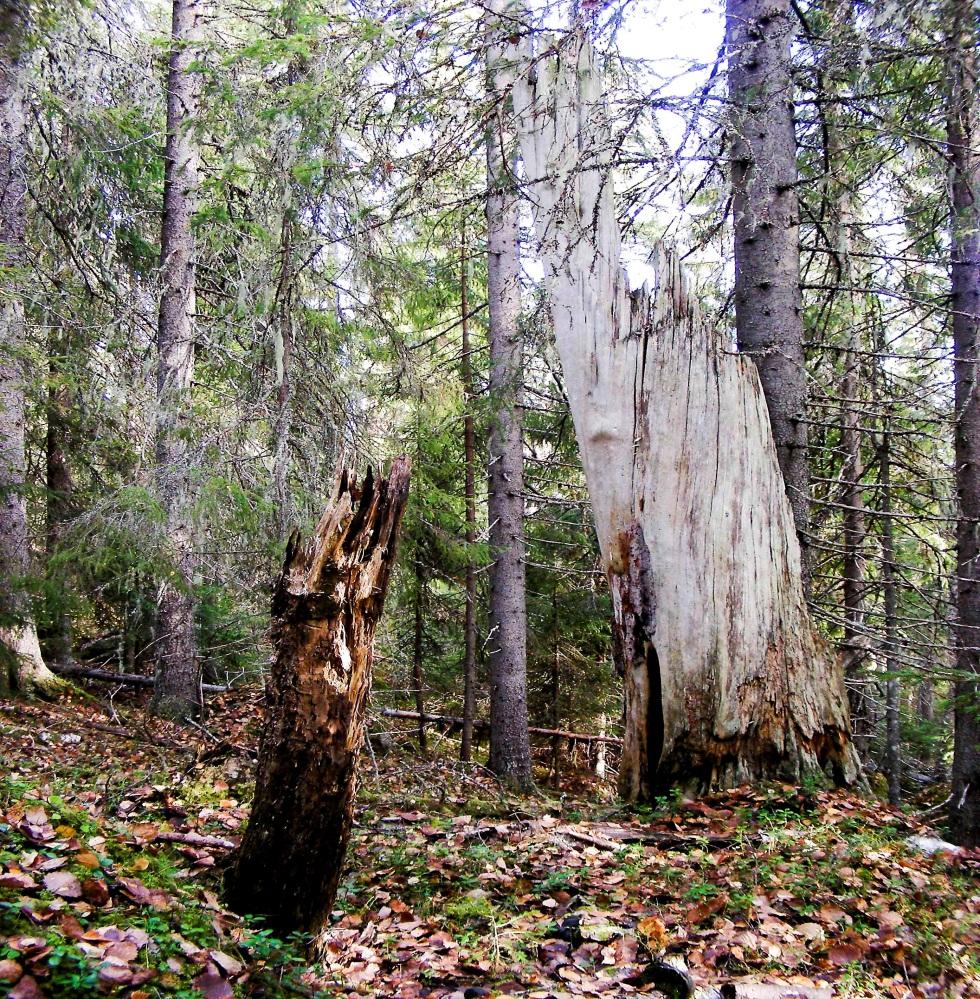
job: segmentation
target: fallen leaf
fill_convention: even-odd
[[[221,976],[213,965],[209,965],[207,970],[193,980],[194,986],[201,992],[205,999],[233,999],[233,990],[230,984]]]
[[[830,948],[828,955],[830,962],[836,966],[842,967],[854,962],[862,960],[863,952],[860,947],[853,943],[841,943]]]
[[[0,982],[10,984],[17,982],[23,973],[22,966],[16,961],[12,959],[4,959],[0,961]]]
[[[24,975],[10,991],[8,994],[8,999],[45,999],[44,994],[33,977],[29,975]]]
[[[82,897],[82,886],[78,878],[69,872],[61,871],[56,871],[45,876],[43,880],[44,886],[55,895],[68,899],[78,899]]]
[[[95,906],[104,906],[109,902],[110,896],[106,883],[98,879],[89,878],[83,881],[81,885],[82,894],[86,901]]]
[[[244,967],[242,963],[224,952],[213,950],[208,953],[212,961],[229,976],[239,975]]]
[[[19,891],[29,891],[37,888],[37,884],[31,876],[24,872],[8,872],[0,876],[0,888],[4,888],[13,889]]]
[[[665,949],[669,941],[669,934],[663,922],[657,916],[649,916],[637,922],[636,929],[638,935],[651,952],[658,953]]]

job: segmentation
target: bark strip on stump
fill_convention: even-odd
[[[578,39],[537,61],[514,89],[526,173],[530,178],[557,342],[613,600],[615,653],[626,682],[626,722],[620,790],[629,800],[647,800],[674,784],[725,785],[832,764],[840,781],[852,781],[857,774],[841,668],[813,631],[804,596],[800,550],[756,367],[702,320],[676,257],[660,246],[650,261],[655,286],[630,292],[621,263],[621,243],[611,185],[611,141],[592,51]]]
[[[289,538],[282,572],[275,585],[272,602],[273,663],[267,686],[267,716],[263,733],[251,817],[238,856],[225,884],[228,904],[237,911],[263,915],[276,929],[318,931],[333,906],[351,828],[357,759],[363,738],[365,711],[371,684],[373,635],[381,613],[394,560],[397,535],[408,494],[410,463],[405,457],[394,461],[388,478],[375,482],[369,470],[360,489],[349,472],[342,473],[334,502],[323,515],[312,538],[304,545],[297,530]]]

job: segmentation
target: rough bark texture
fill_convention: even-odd
[[[842,604],[844,617],[842,650],[845,675],[849,683],[848,692],[855,743],[870,739],[871,698],[867,694],[866,663],[868,651],[865,635],[865,554],[866,525],[862,483],[863,471],[860,418],[858,413],[860,386],[857,340],[851,338],[843,383],[843,410],[841,416],[841,449],[843,453],[842,477],[844,488],[842,499],[843,555]]]
[[[277,138],[276,163],[282,186],[282,205],[278,278],[272,328],[274,344],[277,383],[276,408],[273,430],[273,487],[276,524],[279,538],[285,540],[289,534],[295,517],[289,485],[291,466],[291,443],[294,401],[293,361],[295,337],[294,312],[296,301],[296,276],[294,264],[294,241],[297,200],[293,168],[296,155],[296,126],[288,114]],[[284,32],[287,38],[296,32],[297,14],[296,3],[287,3],[284,8]],[[292,89],[300,78],[302,67],[299,59],[292,59],[287,66],[286,87]]]
[[[398,531],[408,494],[410,465],[404,457],[395,461],[388,478],[375,482],[369,472],[360,489],[348,472],[341,476],[335,498],[305,546],[296,531],[289,540],[282,572],[275,585],[272,603],[273,662],[267,686],[267,716],[263,733],[251,816],[240,850],[226,880],[227,901],[235,911],[262,914],[277,930],[319,931],[333,905],[352,822],[357,758],[363,740],[365,711],[371,684],[373,635],[382,610],[394,558]]]
[[[807,768],[831,765],[839,781],[857,778],[841,669],[816,637],[806,610],[798,545],[757,370],[749,358],[735,354],[701,319],[675,257],[660,248],[651,263],[657,276],[654,288],[630,292],[623,271],[608,161],[610,145],[593,57],[587,45],[568,44],[556,56],[542,58],[515,89],[524,159],[531,184],[557,340],[613,600],[615,657],[625,676],[627,714],[620,791],[631,800],[649,799],[673,784],[725,785],[775,774],[796,775]]]
[[[460,755],[464,763],[472,759],[473,730],[476,708],[477,648],[476,614],[477,584],[474,551],[477,536],[476,525],[475,471],[476,465],[473,405],[474,394],[469,327],[468,281],[467,276],[468,267],[467,250],[464,228],[461,251],[460,294],[462,338],[461,376],[465,400],[464,431],[464,456],[465,534],[467,549],[465,588],[466,599],[464,627],[464,681],[463,724]]]
[[[46,545],[48,588],[60,588],[68,585],[64,568],[56,565],[55,560],[73,510],[73,480],[69,455],[71,446],[70,433],[71,422],[69,393],[64,379],[64,366],[68,352],[68,339],[55,318],[51,316],[50,321],[48,371],[49,382],[46,411]],[[71,623],[61,600],[56,598],[50,629],[45,637],[49,660],[57,664],[73,660]]]
[[[0,276],[3,280],[0,289],[0,691],[13,690],[27,695],[56,693],[62,684],[43,662],[29,601],[22,585],[29,570],[30,547],[26,520],[24,411],[26,374],[24,305],[21,296],[22,269],[24,265],[25,204],[26,192],[25,157],[27,140],[24,101],[24,46],[28,25],[28,3],[6,2],[0,8]]]
[[[950,807],[951,830],[958,843],[969,846],[980,845],[980,404],[977,374],[980,333],[980,104],[978,97],[977,18],[970,0],[951,0],[949,7],[949,101],[947,125],[952,197],[952,223],[951,227],[952,275],[951,301],[954,350],[956,487],[958,504],[956,609],[957,667],[961,674],[956,686],[953,791]]]
[[[424,754],[427,750],[427,740],[424,719],[425,712],[423,662],[424,616],[424,595],[428,585],[420,562],[416,557],[414,565],[415,579],[413,645],[412,680],[415,705],[419,718],[417,737],[420,751]]]
[[[203,0],[174,0],[171,49],[167,82],[167,128],[161,252],[162,289],[158,328],[157,410],[156,440],[157,492],[165,517],[165,535],[172,572],[160,582],[155,636],[157,682],[152,708],[158,714],[178,718],[196,715],[201,710],[200,669],[197,657],[192,590],[196,563],[192,519],[192,482],[187,428],[193,416],[191,393],[194,368],[196,302],[195,291],[195,241],[192,226],[199,172],[199,154],[191,128],[197,116],[200,96],[200,75],[190,70],[201,34]]]
[[[488,766],[496,775],[519,787],[529,787],[531,780],[526,681],[526,615],[522,414],[523,394],[523,345],[520,324],[520,284],[518,199],[512,173],[516,144],[508,111],[516,57],[514,5],[510,0],[490,0],[487,50],[488,88],[496,107],[487,136],[488,304],[489,308],[491,424],[489,448],[488,500],[490,567],[490,610],[489,651],[491,746]]]
[[[886,675],[886,694],[885,771],[887,775],[889,802],[894,805],[901,804],[900,695],[899,664],[897,660],[898,644],[898,632],[897,613],[898,609],[891,480],[890,421],[887,417],[883,421],[880,456],[881,546],[885,626],[884,645],[883,649]]]
[[[727,0],[727,34],[731,112],[731,168],[735,247],[735,308],[739,350],[753,359],[759,371],[780,467],[792,508],[802,554],[804,581],[808,584],[809,475],[807,462],[806,387],[803,347],[802,304],[799,276],[799,224],[796,147],[790,50],[794,20],[790,0]]]

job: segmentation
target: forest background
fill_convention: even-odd
[[[22,264],[11,270],[26,307],[25,336],[9,357],[25,370],[24,489],[32,558],[4,579],[11,620],[33,617],[47,661],[150,676],[160,655],[159,606],[175,591],[193,612],[195,661],[209,685],[264,679],[269,591],[290,527],[316,521],[340,461],[381,467],[399,452],[412,456],[414,475],[397,572],[377,646],[373,705],[485,719],[495,627],[488,619],[492,485],[485,471],[496,397],[489,358],[485,137],[496,106],[486,89],[482,6],[214,2],[201,18],[188,71],[200,88],[199,105],[181,129],[200,157],[193,222],[196,289],[193,368],[175,435],[190,503],[180,550],[156,473],[159,450],[158,321],[169,8],[108,2],[44,6],[33,20],[25,107],[26,241]],[[924,2],[896,5],[827,2],[795,9],[793,57],[809,432],[811,607],[823,633],[845,663],[856,742],[869,774],[884,773],[892,799],[945,778],[952,751],[956,661],[954,440],[946,6]],[[720,8],[580,3],[604,70],[614,139],[619,210],[631,275],[640,278],[657,239],[676,244],[704,310],[719,329],[733,329],[730,135]],[[622,686],[610,661],[609,600],[525,205],[519,215],[525,555],[528,718],[536,726],[618,735]],[[568,22],[566,9],[533,9],[534,31]],[[463,691],[470,659],[473,701]]]

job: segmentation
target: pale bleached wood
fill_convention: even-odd
[[[592,48],[579,38],[536,60],[515,85],[515,108],[561,361],[613,598],[617,659],[625,674],[628,715],[620,790],[629,799],[644,800],[675,783],[719,785],[831,764],[839,781],[851,782],[857,776],[841,668],[814,633],[804,599],[799,546],[780,473],[759,378],[754,366],[703,321],[675,255],[661,245],[650,260],[654,283],[631,292],[621,262],[621,243],[611,185],[609,130]]]

